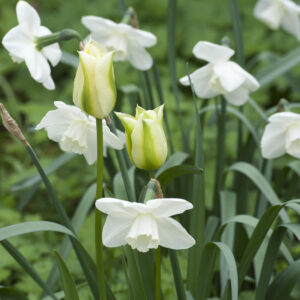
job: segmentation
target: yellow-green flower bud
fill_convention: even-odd
[[[90,41],[85,46],[83,51],[79,51],[79,55],[80,61],[74,81],[73,98],[74,104],[81,109],[91,115],[99,119],[102,119],[108,116],[115,106],[116,98],[116,91],[113,67],[113,52],[109,52],[103,47],[98,44],[94,41]]]
[[[163,109],[164,105],[162,105],[153,110],[145,110],[137,105],[135,117],[128,114],[120,113],[116,113],[125,128],[126,136],[126,143],[129,156],[133,164],[140,169],[149,170],[154,170],[159,168],[166,160],[168,148],[167,147],[167,143],[163,128]]]

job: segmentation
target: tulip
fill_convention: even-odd
[[[154,170],[160,167],[165,162],[167,155],[167,143],[163,128],[163,105],[162,105],[153,110],[145,110],[137,105],[135,117],[124,113],[116,113],[123,125],[125,129],[127,150],[132,163],[140,169],[149,170]]]
[[[46,129],[49,139],[59,143],[61,149],[66,152],[71,152],[79,154],[83,154],[88,164],[93,164],[97,159],[97,144],[96,125],[96,121],[94,117],[86,115],[85,113],[75,106],[66,104],[60,101],[55,101],[54,103],[57,108],[56,110],[49,111],[36,127],[35,130]],[[117,136],[112,133],[106,124],[105,120],[102,120],[103,124],[104,156],[106,156],[107,147],[110,147],[119,150],[123,149],[125,142],[121,132]]]
[[[136,29],[129,25],[122,23],[118,24],[110,20],[95,16],[86,16],[82,18],[82,24],[90,30],[92,39],[98,42],[107,48],[113,50],[115,53],[114,57],[115,61],[128,61],[134,67],[139,70],[146,70],[152,67],[153,61],[151,56],[145,49],[145,47],[153,47],[157,42],[157,38],[152,33],[138,29]]]
[[[116,247],[128,244],[133,248],[141,252],[147,252],[149,249],[156,248],[160,245],[167,248],[174,249],[186,249],[192,247],[196,242],[181,225],[182,224],[169,217],[174,215],[179,214],[193,207],[191,203],[183,199],[171,198],[166,198],[149,200],[145,203],[140,203],[130,202],[112,198],[102,198],[96,201],[96,208],[104,213],[109,214],[104,225],[102,237],[104,245],[108,247]]]
[[[266,127],[263,134],[262,138],[261,143],[262,154],[264,158],[271,159],[279,157],[286,153],[297,158],[300,158],[300,114],[289,112],[280,112],[272,115],[269,119],[269,123]]]
[[[256,3],[254,13],[255,17],[262,21],[271,29],[276,30],[281,27],[287,32],[295,36],[300,41],[300,23],[299,19],[300,11],[300,6],[290,0],[272,0],[274,1],[266,0],[261,0]]]
[[[223,95],[227,101],[233,105],[239,106],[247,102],[250,91],[256,90],[259,86],[259,84],[256,79],[244,70],[236,63],[229,60],[234,55],[234,50],[224,46],[220,46],[209,42],[200,41],[195,46],[193,50],[194,55],[198,58],[208,61],[208,64],[192,73],[190,76],[191,81],[196,94],[199,98],[211,98],[219,95]],[[180,79],[180,83],[187,86],[190,85],[188,75]]]
[[[80,61],[74,81],[73,98],[74,104],[84,111],[98,119],[102,119],[108,116],[115,106],[116,98],[116,91],[113,64],[113,52],[109,52],[94,41],[89,41],[85,46],[83,51],[79,51],[79,55]]]
[[[57,42],[40,49],[37,46],[37,39],[51,34],[51,31],[47,28],[41,25],[40,17],[34,8],[24,1],[19,1],[16,7],[16,11],[19,25],[11,29],[4,37],[2,41],[3,46],[7,49],[12,58],[13,61],[19,63],[25,61],[27,67],[33,79],[43,84],[44,87],[50,90],[54,89],[55,85],[51,76],[51,70],[48,61],[48,59],[53,66],[57,66],[62,54]]]

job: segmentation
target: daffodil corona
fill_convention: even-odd
[[[103,228],[102,240],[104,245],[108,247],[116,247],[128,244],[133,248],[141,252],[146,252],[153,248],[157,248],[160,245],[167,248],[174,249],[186,249],[192,247],[196,242],[183,227],[181,224],[170,217],[171,216],[182,213],[187,210],[192,209],[193,205],[186,200],[174,198],[166,198],[149,200],[145,203],[140,203],[130,202],[112,198],[102,198],[96,201],[96,208],[108,215]]]
[[[94,41],[90,40],[84,47],[84,50],[79,52],[80,63],[74,81],[73,98],[74,104],[84,111],[98,119],[102,119],[108,116],[115,106],[116,98],[116,91],[113,64],[113,52],[109,52],[103,47]]]
[[[168,150],[167,143],[163,128],[163,105],[153,110],[145,110],[137,105],[135,117],[124,113],[116,113],[125,128],[126,138],[126,143],[129,156],[134,165],[141,169],[148,170],[154,170],[159,168],[166,160]]]

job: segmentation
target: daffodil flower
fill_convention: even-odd
[[[36,81],[42,83],[44,87],[50,90],[54,89],[55,85],[51,76],[51,70],[48,61],[54,66],[58,64],[62,54],[58,44],[56,43],[47,46],[41,49],[38,49],[36,39],[43,36],[51,34],[51,31],[47,28],[41,25],[40,17],[34,8],[24,1],[18,1],[16,8],[17,17],[19,25],[11,29],[4,37],[2,41],[3,46],[7,49],[14,62],[22,63],[24,60],[31,75]]]
[[[152,58],[145,48],[154,46],[157,42],[156,36],[149,32],[133,28],[132,26],[122,23],[119,24],[107,19],[95,16],[84,16],[82,19],[82,24],[90,30],[92,39],[98,42],[109,49],[115,51],[114,60],[117,61],[128,61],[134,67],[139,70],[146,70],[151,68],[153,62]]]
[[[262,154],[264,158],[271,159],[279,157],[286,153],[297,158],[300,158],[300,114],[289,112],[280,112],[272,115],[269,119],[269,123],[266,127],[263,134],[262,138],[261,143]]]
[[[255,90],[260,86],[256,79],[243,69],[236,63],[229,60],[234,54],[234,51],[228,47],[217,45],[209,42],[199,41],[193,49],[193,52],[196,57],[205,60],[209,63],[192,73],[190,76],[191,81],[196,94],[199,98],[211,98],[222,94],[228,102],[234,105],[239,106],[247,102],[249,93]],[[190,83],[187,75],[180,79],[180,83],[187,86],[191,84]]]
[[[287,32],[295,36],[300,41],[300,22],[299,18],[300,14],[300,6],[290,0],[261,0],[256,3],[254,13],[255,17],[262,21],[271,29],[276,30],[281,27]]]
[[[174,249],[186,249],[192,247],[196,242],[183,227],[181,224],[170,217],[177,214],[180,214],[194,206],[186,200],[174,198],[166,198],[149,200],[145,203],[140,203],[130,202],[112,198],[102,198],[96,201],[96,208],[108,215],[104,225],[102,237],[104,245],[108,247],[116,247],[128,244],[133,248],[141,252],[147,252],[149,249],[156,248],[160,245],[167,248]]]
[[[49,139],[59,143],[61,149],[66,152],[71,152],[79,154],[83,154],[88,164],[93,164],[97,159],[97,146],[96,123],[96,119],[93,117],[86,114],[75,106],[66,104],[60,101],[55,101],[54,103],[57,108],[56,110],[49,111],[36,127],[36,130],[46,129]],[[104,155],[106,157],[107,147],[110,147],[119,150],[123,148],[125,142],[124,139],[124,133],[119,132],[118,136],[112,133],[106,124],[105,120],[103,120],[103,125]]]

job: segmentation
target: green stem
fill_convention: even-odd
[[[126,11],[121,21],[121,23],[128,24],[129,24],[134,13],[134,9],[131,7],[129,7]],[[124,6],[122,2],[121,6],[122,4],[122,11],[125,7],[125,4]]]
[[[156,263],[156,271],[155,269],[156,274],[155,279],[155,289],[156,287],[155,296],[155,300],[161,300],[161,265],[161,250],[160,246],[159,246],[156,251],[156,255],[155,259]]]
[[[43,48],[49,45],[62,41],[66,41],[74,38],[80,41],[82,40],[81,36],[80,35],[77,31],[70,29],[64,29],[64,30],[47,35],[39,37],[36,38],[35,41],[37,49],[41,50]]]
[[[225,144],[226,122],[226,105],[227,105],[226,101],[222,96],[221,105],[221,110],[219,113],[217,108],[218,119],[218,123],[217,146],[217,161],[216,166],[215,185],[214,194],[213,211],[215,215],[219,215],[220,209],[219,193],[220,191],[223,187],[223,181],[224,175],[223,177],[225,154]]]
[[[96,253],[97,271],[98,281],[100,292],[100,300],[106,300],[106,290],[104,276],[103,260],[102,235],[102,214],[97,208],[95,211],[95,241]],[[101,119],[96,119],[97,133],[97,180],[96,199],[102,198],[103,188],[103,128]]]

